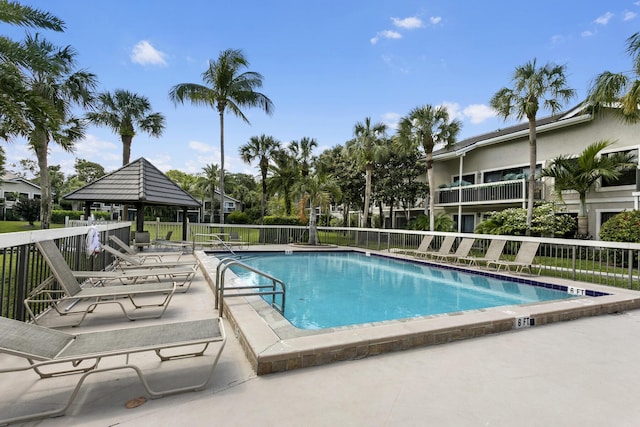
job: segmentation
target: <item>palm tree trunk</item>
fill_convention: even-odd
[[[364,211],[364,217],[363,221],[364,223],[363,227],[368,227],[368,219],[370,203],[371,188],[371,184],[372,168],[368,165],[366,168],[365,178],[366,178],[365,190]]]
[[[433,161],[431,152],[426,154],[427,172],[427,179],[429,186],[429,230],[434,232],[435,228],[434,205],[434,193],[433,170],[432,165]]]
[[[224,163],[225,159],[224,150],[224,106],[221,110],[219,105],[220,125],[220,147],[221,157],[220,180],[220,208],[219,223],[224,225],[224,201],[225,197],[224,180],[225,167]]]
[[[315,207],[312,201],[310,201],[311,208],[309,222],[309,236],[308,245],[318,245],[317,229],[316,216]]]
[[[264,223],[265,206],[266,200],[267,185],[266,178],[266,172],[265,170],[262,174],[262,186],[261,205],[261,209],[260,224],[263,225]]]
[[[529,119],[529,166],[528,191],[527,214],[526,224],[527,226],[527,230],[526,234],[530,236],[530,230],[532,222],[535,184],[535,174],[537,158],[536,145],[536,127],[535,116]]]
[[[586,198],[586,193],[580,195],[580,200],[578,218],[578,236],[587,236],[589,231],[588,228],[588,216]]]
[[[133,136],[123,135],[122,134],[121,139],[123,147],[122,157],[123,159],[123,166],[129,164],[130,162],[131,148]]]
[[[50,183],[48,169],[48,145],[49,139],[46,133],[47,132],[35,131],[31,142],[36,153],[38,164],[40,170],[41,204],[40,214],[41,220],[41,229],[50,229],[51,208],[52,200]]]

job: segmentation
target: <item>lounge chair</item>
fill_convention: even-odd
[[[417,249],[413,249],[391,248],[389,252],[397,253],[401,253],[415,256],[428,251],[431,243],[434,237],[433,235],[427,235],[423,237],[423,238],[420,244]]]
[[[144,268],[169,267],[186,266],[192,266],[197,267],[197,261],[192,261],[180,260],[180,255],[178,258],[170,260],[156,257],[140,256],[126,254],[114,248],[107,244],[100,244],[101,249],[110,254],[117,260],[117,266],[123,269],[135,267]]]
[[[173,394],[204,389],[212,377],[226,342],[224,326],[220,318],[111,330],[73,334],[51,329],[6,318],[0,317],[0,353],[26,359],[28,364],[12,367],[3,364],[0,373],[5,373],[32,370],[42,379],[57,375],[81,373],[68,401],[64,407],[0,420],[1,425],[64,415],[76,397],[82,384],[88,376],[95,373],[131,369],[135,371],[146,391],[153,398],[158,398]],[[190,384],[178,387],[164,390],[155,390],[150,387],[138,358],[130,359],[130,354],[154,351],[162,361],[189,356],[202,356],[211,343],[218,343],[216,352],[210,355],[213,360],[196,384]],[[111,358],[112,363],[104,368],[97,367],[102,359],[111,356],[121,356],[122,362],[118,363],[116,358]],[[176,349],[189,346],[199,346],[182,350],[179,355],[173,350],[170,355],[161,353],[167,349]],[[156,371],[156,365],[152,365],[152,371]]]
[[[470,252],[475,241],[475,238],[463,238],[457,248],[455,253],[437,253],[432,255],[432,259],[440,261],[451,261],[458,262],[460,258],[468,256]]]
[[[128,319],[133,320],[149,318],[160,318],[166,310],[178,286],[175,282],[145,283],[122,286],[82,287],[59,250],[52,240],[35,243],[49,267],[55,280],[46,280],[32,292],[30,296],[24,300],[24,304],[33,321],[37,324],[37,318],[31,308],[31,304],[38,304],[49,303],[60,315],[81,314],[80,320],[74,326],[81,324],[88,313],[92,313],[99,305],[110,304],[117,304]],[[127,297],[136,309],[155,307],[160,310],[154,310],[149,314],[139,316],[130,314],[118,298]],[[78,300],[90,302],[86,308],[73,311],[60,310],[61,304],[74,302]],[[148,295],[159,295],[163,298],[152,303],[142,304],[136,303],[136,297]],[[54,281],[60,286],[61,290],[51,289]]]
[[[160,260],[167,256],[173,256],[172,254],[156,253],[146,253],[142,254],[137,252],[121,239],[114,235],[110,235],[109,240],[121,249],[120,250],[129,255],[142,257],[146,259],[149,258],[155,258]],[[164,246],[177,246],[183,249],[188,247],[192,247],[192,242],[175,241],[171,241],[167,240],[166,242],[162,242]]]
[[[486,263],[488,268],[493,265],[498,271],[503,268],[507,271],[511,272],[513,267],[515,267],[515,273],[520,273],[527,269],[531,275],[533,262],[540,244],[539,242],[522,242],[514,261],[500,260],[490,261]],[[540,272],[541,266],[539,267],[538,273]]]
[[[436,251],[426,251],[417,255],[419,256],[426,257],[430,257],[449,254],[455,242],[455,236],[446,236],[442,242],[440,248]]]
[[[487,250],[483,256],[481,257],[468,256],[459,258],[458,261],[462,263],[468,262],[468,266],[479,266],[478,264],[479,262],[484,263],[496,261],[500,259],[503,250],[507,240],[496,239],[492,239]]]
[[[231,232],[230,231],[229,236],[227,241],[229,245],[233,246],[237,246],[241,249],[244,248],[248,248],[249,244],[249,242],[242,241],[239,236],[239,232]]]

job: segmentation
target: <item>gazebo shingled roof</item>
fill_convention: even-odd
[[[189,208],[197,208],[202,205],[188,193],[182,189],[152,164],[144,158],[140,158],[106,175],[93,182],[63,196],[67,200],[84,201],[88,207],[93,202],[128,204],[134,205],[138,208],[137,223],[137,230],[142,232],[143,228],[144,215],[140,215],[143,211],[144,205],[151,205],[174,206],[182,207],[185,211]],[[186,225],[183,229],[183,239],[186,239]],[[186,211],[182,221],[186,221]]]

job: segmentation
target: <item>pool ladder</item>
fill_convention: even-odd
[[[285,285],[283,281],[268,274],[252,267],[234,258],[225,258],[220,260],[216,268],[215,301],[215,308],[219,308],[219,316],[222,317],[223,311],[223,299],[227,297],[252,296],[258,295],[260,296],[271,295],[271,306],[284,315],[286,291]],[[225,271],[232,266],[237,266],[257,274],[271,281],[271,285],[258,285],[236,286],[225,288]],[[236,292],[229,294],[224,294],[227,289],[232,291],[243,290],[255,290],[252,292]],[[281,295],[281,305],[276,302],[276,295]]]

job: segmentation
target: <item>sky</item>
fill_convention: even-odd
[[[317,139],[316,154],[352,139],[355,124],[367,118],[387,124],[391,136],[400,118],[419,105],[443,105],[463,124],[458,141],[517,123],[498,118],[488,102],[500,88],[510,85],[514,69],[534,59],[541,65],[547,63],[565,65],[568,84],[578,95],[565,106],[567,110],[583,100],[593,79],[603,71],[622,72],[631,70],[631,59],[626,52],[626,39],[640,30],[640,0],[583,1],[543,0],[515,5],[509,0],[472,1],[362,0],[247,0],[240,2],[213,0],[190,0],[178,3],[172,0],[55,0],[18,0],[22,3],[51,13],[66,22],[65,32],[37,31],[48,40],[60,46],[71,45],[77,52],[77,66],[97,75],[99,92],[123,89],[148,97],[153,111],[165,115],[166,127],[160,139],[138,132],[132,143],[131,161],[144,157],[164,172],[174,168],[190,174],[201,174],[203,166],[220,162],[220,134],[218,112],[206,107],[173,104],[167,95],[172,87],[181,83],[202,83],[202,73],[225,49],[241,49],[250,63],[248,70],[263,74],[263,86],[260,91],[271,99],[275,108],[271,116],[256,108],[244,110],[250,125],[229,113],[225,115],[225,170],[258,175],[256,164],[244,164],[237,152],[252,136],[269,135],[285,144],[306,137]],[[108,173],[122,166],[122,146],[119,136],[108,128],[89,125],[85,138],[77,142],[71,154],[52,144],[49,165],[61,165],[63,173],[71,175],[76,158],[100,163]],[[3,144],[9,165],[25,158],[36,159],[22,139]],[[16,40],[23,39],[26,29],[1,23],[2,33]],[[550,113],[541,111],[538,118]]]

